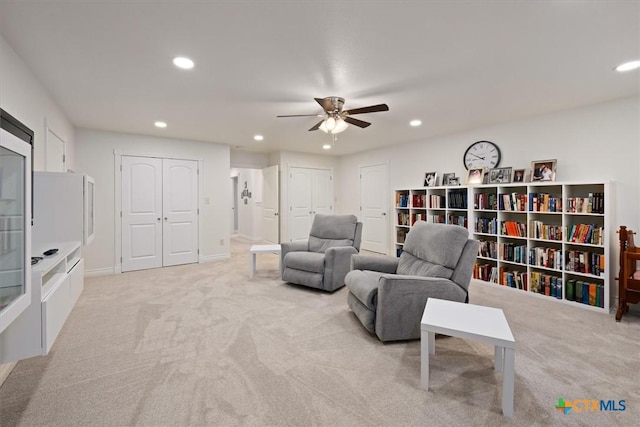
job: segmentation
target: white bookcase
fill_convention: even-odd
[[[597,311],[609,312],[614,305],[613,269],[616,263],[611,262],[609,236],[613,231],[610,225],[612,184],[603,182],[591,183],[532,182],[450,187],[428,187],[396,190],[396,253],[401,252],[406,234],[416,220],[463,225],[468,228],[471,237],[482,242],[473,276],[482,283],[499,285],[540,297]]]

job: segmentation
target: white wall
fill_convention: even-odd
[[[338,213],[338,201],[336,188],[339,182],[338,177],[337,178],[339,161],[337,157],[287,152],[282,152],[269,156],[269,162],[273,165],[279,165],[280,199],[280,242],[289,241],[289,219],[288,196],[288,167],[299,167],[329,169],[333,170],[334,194],[334,212]]]
[[[0,35],[0,105],[3,109],[34,131],[34,170],[44,171],[45,121],[52,130],[66,141],[67,162],[66,166],[70,169],[76,169],[76,162],[73,126],[61,109],[48,94],[46,90],[35,77],[5,40]]]
[[[85,269],[90,273],[111,273],[120,263],[115,259],[117,235],[116,216],[115,160],[114,150],[123,155],[138,155],[201,160],[200,179],[200,260],[206,260],[230,257],[229,228],[231,207],[230,202],[231,191],[229,182],[230,160],[229,145],[162,138],[82,129],[78,129],[76,134],[77,148],[77,161],[81,171],[94,177],[96,192],[96,235],[93,243],[85,249]],[[208,198],[210,203],[205,203]]]
[[[619,225],[626,225],[635,230],[640,230],[640,171],[638,160],[640,156],[640,98],[629,98],[588,107],[501,124],[397,147],[377,150],[341,157],[336,188],[341,213],[358,212],[359,203],[358,190],[358,167],[390,161],[390,189],[422,187],[425,172],[436,171],[440,174],[447,172],[455,172],[457,176],[466,176],[462,158],[466,148],[472,143],[479,140],[488,140],[496,143],[501,149],[502,155],[501,166],[512,166],[516,168],[529,168],[532,160],[557,158],[557,181],[613,181],[616,196],[611,200],[615,210],[611,223],[615,229],[609,231],[613,242],[617,240],[615,232]],[[390,193],[388,206],[392,207],[392,197]],[[394,215],[388,215],[391,222]]]
[[[260,169],[264,168],[269,166],[269,154],[263,153],[258,153],[234,150],[231,150],[230,155],[230,161],[231,167],[237,168]]]

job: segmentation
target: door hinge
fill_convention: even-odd
[[[199,215],[200,214],[199,209],[198,207],[197,211],[197,215]]]
[[[197,175],[199,175],[199,169],[197,169]]]
[[[66,160],[66,155],[64,154],[63,153],[62,158],[63,164]]]
[[[120,257],[120,261],[122,264],[122,257]]]
[[[197,253],[200,254],[200,250],[198,248]]]
[[[292,207],[290,205],[290,211],[292,211]]]
[[[122,171],[122,165],[120,165],[120,171]]]
[[[122,211],[120,211],[120,216],[122,219]]]

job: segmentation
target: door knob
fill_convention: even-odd
[[[158,216],[157,221],[160,221],[162,219],[159,217]]]
[[[280,214],[277,212],[275,212],[274,215],[277,216]]]
[[[382,212],[382,216],[386,216],[386,212]]]
[[[167,217],[165,217],[164,220],[167,221]]]

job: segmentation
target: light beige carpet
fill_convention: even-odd
[[[436,338],[436,355],[431,360],[431,391],[420,390],[420,341],[383,344],[366,332],[346,305],[346,288],[330,294],[286,284],[279,280],[276,255],[258,254],[258,271],[254,279],[248,279],[249,243],[235,240],[231,261],[166,268],[88,279],[83,293],[49,355],[20,362],[0,389],[0,425],[96,426],[281,425],[303,426],[382,425],[633,425],[640,415],[639,358],[640,316],[635,310],[617,324],[612,317],[502,288],[472,283],[471,303],[503,308],[517,341],[515,418],[511,421],[501,415],[501,375],[493,370],[493,349],[486,345],[449,337]],[[565,415],[554,408],[559,399],[626,400],[625,412],[571,412]]]

